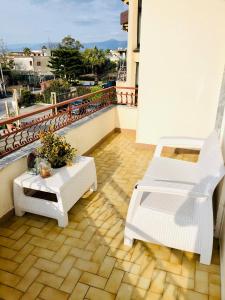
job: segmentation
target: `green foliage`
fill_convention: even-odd
[[[5,71],[12,70],[13,69],[15,64],[13,60],[8,60],[2,63],[2,67],[3,73]]]
[[[35,103],[35,95],[30,92],[29,90],[23,89],[21,92],[20,103],[19,101],[20,106],[30,106]]]
[[[115,69],[116,68],[116,64],[110,61],[107,56],[108,54],[108,50],[105,51],[96,47],[93,49],[86,49],[83,53],[83,60],[85,65],[85,69],[87,73],[90,72],[94,73],[96,76],[101,77],[107,72],[109,72]]]
[[[1,125],[0,128],[0,130],[6,129],[7,128],[6,125]]]
[[[103,89],[102,88],[102,87],[98,85],[94,86],[93,86],[89,89],[91,89],[91,93],[96,92]]]
[[[69,35],[68,35],[63,38],[63,39],[58,48],[53,51],[53,55],[50,60],[49,65],[49,66],[54,74],[58,77],[66,80],[70,82],[74,81],[82,74],[83,70],[83,58],[81,53],[80,50],[84,46],[77,40],[76,40]]]
[[[83,66],[82,55],[79,50],[75,49],[67,48],[59,48],[53,51],[53,55],[50,59],[49,64],[49,66],[54,74],[58,77],[66,80],[70,82],[74,81],[75,80],[82,74],[83,70]]]
[[[25,55],[26,56],[30,56],[31,55],[31,51],[30,48],[26,47],[23,49],[24,56]]]
[[[44,96],[41,94],[35,94],[35,102],[38,103],[44,103]]]
[[[21,91],[21,95],[19,103],[20,108],[22,106],[23,106],[27,107],[35,104],[36,103],[43,103],[44,101],[44,96],[41,94],[34,94],[30,91],[26,89],[24,89]]]
[[[61,45],[60,43],[60,47],[64,48],[73,49],[79,50],[84,47],[80,42],[80,41],[73,38],[69,35],[65,36],[62,40]]]
[[[77,150],[73,148],[70,144],[66,142],[65,138],[53,133],[55,132],[51,129],[50,128],[48,132],[44,132],[40,134],[40,138],[42,145],[41,147],[37,149],[38,154],[49,162],[53,168],[58,168],[66,165],[70,165],[76,155]]]
[[[14,60],[13,61],[12,59],[8,61],[8,65],[7,65],[10,70],[12,70],[13,69],[15,65]]]
[[[1,65],[4,78],[5,84],[8,85],[10,84],[12,80],[12,76],[13,70],[12,70],[14,66],[14,61],[12,60],[4,60]],[[0,63],[1,61],[1,56],[0,58]]]
[[[107,60],[105,64],[103,66],[101,70],[102,74],[102,78],[103,76],[107,76],[107,74],[111,72],[111,73],[116,72],[117,68],[117,64],[116,63],[109,60]]]
[[[110,51],[109,49],[105,51],[96,47],[93,49],[86,49],[82,52],[80,51],[83,46],[79,41],[75,39],[69,35],[64,37],[58,48],[53,51],[53,55],[50,59],[49,66],[56,77],[59,78],[64,79],[70,82],[74,82],[78,79],[80,75],[85,74],[92,73],[96,78],[100,77],[105,76],[107,72],[115,71],[116,65],[115,63],[112,63],[108,57]]]
[[[92,88],[83,86],[79,86],[75,89],[77,89],[77,93],[78,97],[81,96],[91,93],[91,89]]]
[[[92,86],[91,89],[91,93],[92,93],[102,90],[102,87],[97,85],[96,86]],[[94,101],[100,98],[100,97],[102,93],[101,92],[99,93],[95,93],[97,94],[93,96],[92,95],[91,100]]]
[[[97,69],[103,65],[106,61],[106,56],[104,51],[96,47],[93,49],[86,49],[83,54],[84,58],[84,62],[91,72],[96,74],[97,73]]]
[[[70,91],[70,85],[67,81],[60,79],[56,80],[52,80],[48,87],[45,89],[44,94],[44,102],[46,103],[50,103],[51,96],[51,92],[55,92],[59,95],[60,94],[65,93]]]
[[[102,90],[101,86],[96,86],[88,87],[81,86],[77,87],[77,92],[78,96],[82,96],[87,94],[96,92],[100,90]],[[99,94],[98,94],[94,96],[93,96],[90,98],[88,99],[95,100],[99,98]]]

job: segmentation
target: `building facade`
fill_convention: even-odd
[[[225,60],[225,2],[218,0],[196,0],[175,0],[171,2],[147,0],[130,0],[128,4],[128,39],[127,62],[127,77],[125,82],[118,83],[119,85],[139,87],[139,98],[137,130],[137,143],[156,144],[160,137],[166,135],[182,135],[206,137],[215,126],[223,76]]]
[[[49,76],[53,75],[50,68],[48,66],[49,60],[51,56],[50,51],[49,53],[48,49],[43,48],[42,50],[38,50],[32,51],[31,52],[29,56],[25,56],[23,52],[11,52],[9,58],[14,61],[14,69],[17,71],[25,72],[32,74],[36,74],[39,76]]]
[[[14,69],[17,71],[23,71],[27,72],[32,71],[30,72],[34,71],[33,64],[33,57],[18,56],[14,56],[16,57],[13,57],[14,65]]]
[[[34,72],[38,74],[38,75],[45,76],[49,76],[54,74],[51,71],[51,70],[48,65],[49,63],[50,57],[48,56],[43,56],[37,57],[39,56],[34,56],[33,59],[33,66]]]
[[[223,151],[225,158],[225,119],[224,115],[225,99],[225,2],[220,0],[173,0],[169,1],[159,0],[130,0],[125,1],[129,10],[128,19],[121,18],[123,29],[128,29],[127,74],[126,82],[119,82],[118,86],[139,86],[136,131],[136,142],[144,144],[157,144],[160,137],[165,136],[176,136],[207,137],[215,128],[220,135]],[[222,299],[225,299],[225,211],[223,207],[219,207],[223,216],[220,235],[221,268],[222,286]],[[225,197],[225,185],[223,181],[219,187],[218,199]]]

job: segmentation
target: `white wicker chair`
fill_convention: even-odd
[[[169,247],[200,254],[200,262],[206,264],[210,264],[211,260],[213,241],[213,219],[212,196],[215,188],[225,174],[225,170],[224,163],[217,134],[214,131],[208,138],[204,140],[185,138],[162,138],[157,147],[153,159],[142,180],[136,186],[133,192],[128,211],[126,222],[124,244],[132,246],[134,239],[165,245]],[[199,159],[197,163],[188,162],[174,159],[160,157],[163,146],[172,146],[178,148],[200,149]]]

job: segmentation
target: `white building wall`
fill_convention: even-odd
[[[156,144],[160,136],[168,135],[181,135],[205,137],[214,127],[225,60],[225,1],[221,0],[172,0],[168,1],[162,0],[143,0],[140,56],[139,87],[139,107],[137,133],[137,142],[143,143]]]
[[[118,105],[115,111],[115,126],[116,128],[132,130],[136,131],[137,121],[137,107],[124,105]]]
[[[138,0],[133,0],[129,2],[129,9],[128,22],[129,26],[128,33],[128,38],[127,59],[127,79],[124,85],[124,86],[131,87],[135,87],[136,81],[136,62],[138,62],[138,54],[135,54],[134,50],[137,48],[137,30],[138,10]]]
[[[53,73],[51,71],[50,67],[48,67],[49,62],[50,58],[50,56],[35,56],[34,58],[33,56],[33,61],[34,67],[33,65],[34,71],[35,72],[36,72],[40,75],[53,75]],[[40,65],[37,64],[40,63]]]
[[[15,70],[22,71],[34,71],[33,62],[33,57],[14,57],[15,69]],[[32,62],[32,65],[30,65],[30,62]]]

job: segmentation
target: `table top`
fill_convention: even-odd
[[[75,158],[75,159],[72,166],[67,166],[57,169],[53,169],[53,175],[47,178],[43,178],[39,175],[34,175],[27,172],[24,173],[15,179],[14,182],[25,188],[28,188],[41,191],[56,193],[62,188],[62,186],[72,178],[76,176],[84,167],[88,167],[88,165],[93,166],[94,162],[94,158],[90,157],[79,156]]]

